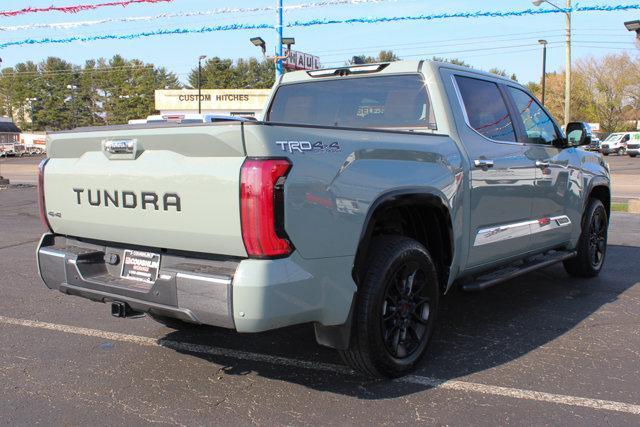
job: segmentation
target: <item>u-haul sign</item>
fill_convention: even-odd
[[[292,50],[288,58],[283,60],[283,64],[284,68],[291,70],[314,70],[320,68],[320,62],[319,57],[305,53]]]

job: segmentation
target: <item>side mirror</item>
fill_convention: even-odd
[[[571,122],[567,125],[566,132],[567,137],[566,140],[566,147],[573,147],[586,145],[590,145],[592,140],[592,132],[590,127],[587,123],[583,122]]]

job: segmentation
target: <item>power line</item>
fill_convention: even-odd
[[[482,40],[500,38],[508,38],[513,36],[541,34],[548,34],[554,32],[560,32],[564,35],[565,30],[557,30],[552,30],[516,33],[491,35],[483,36],[477,36],[460,38],[448,39],[434,40],[415,42],[408,43],[367,46],[360,47],[359,49],[364,49],[375,48],[388,49],[391,47],[397,47],[417,45],[422,45],[430,43],[440,43],[473,40]],[[341,52],[353,49],[331,49],[333,50],[319,51],[315,51],[316,55],[327,52]]]
[[[434,50],[430,52],[425,52],[417,54],[405,55],[399,55],[403,58],[411,58],[428,57],[453,54],[470,52],[502,50],[515,48],[530,47],[532,46],[532,42],[527,44],[511,45],[490,47],[486,48],[481,48],[458,50],[446,51],[442,51]],[[341,61],[338,61],[325,63],[327,64],[336,63]],[[554,42],[557,43],[562,43],[560,42]]]
[[[432,48],[441,48],[461,46],[475,45],[479,42],[468,42],[464,43],[443,44],[435,43],[422,43],[408,49],[412,50],[426,46]],[[492,40],[492,42],[521,41],[526,40],[531,40],[531,37],[523,37],[521,38],[510,38],[506,40]],[[375,53],[378,51],[376,50],[365,50],[356,52],[360,54]],[[565,37],[560,35],[556,36],[547,37],[548,41],[549,39]],[[330,57],[339,56],[342,54],[335,54],[333,55],[327,55]],[[387,49],[394,47],[393,45],[389,45]],[[549,43],[557,43],[554,40]],[[350,50],[350,52],[354,52],[354,50]],[[342,52],[347,52],[346,50]],[[562,42],[564,41],[557,41]]]

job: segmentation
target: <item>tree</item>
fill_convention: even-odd
[[[207,60],[203,65],[201,87],[206,88],[243,89],[244,88],[268,88],[272,87],[275,81],[275,64],[271,61],[259,61],[254,58],[233,60],[226,58],[213,57]],[[191,71],[188,79],[190,87],[194,88],[198,88],[198,67],[194,67]]]
[[[455,65],[471,68],[473,68],[473,66],[458,58],[447,58],[435,56],[432,56],[432,61],[449,63]]]
[[[639,64],[630,58],[627,53],[622,54],[609,54],[600,59],[596,59],[592,57],[583,59],[577,62],[576,67],[577,74],[584,87],[584,91],[592,103],[592,110],[599,121],[604,132],[612,132],[626,130],[634,126],[629,123],[629,118],[634,119],[639,117],[631,111],[638,106],[638,89],[640,85]],[[572,102],[575,97],[581,95],[579,92],[572,96]]]
[[[525,85],[530,92],[534,94],[541,94],[541,84],[536,83],[534,82],[530,82]]]
[[[162,88],[177,88],[181,86],[175,74],[136,59],[128,60],[120,56],[115,56],[109,60],[102,59],[85,61],[84,66],[77,66],[55,57],[50,57],[38,64],[31,62],[21,63],[12,68],[5,68],[0,74],[0,114],[13,117],[20,128],[35,130],[58,130],[78,126],[92,126],[104,124],[126,123],[129,119],[144,117],[154,112],[154,90]]]
[[[155,111],[154,101],[154,93],[156,89],[173,88],[181,87],[176,76],[162,68],[156,68],[153,64],[149,64],[137,59],[127,60],[117,54],[107,62],[103,59],[98,60],[98,70],[103,82],[98,89],[102,111],[100,115],[107,124],[118,124],[127,123],[130,119],[147,117]]]
[[[400,58],[391,50],[383,50],[378,53],[377,57],[373,57],[364,55],[354,55],[351,59],[346,65],[359,65],[371,63],[392,62],[400,60]]]
[[[77,67],[59,58],[50,57],[38,65],[40,75],[37,96],[37,107],[35,127],[50,130],[68,129],[72,126],[78,104],[73,87],[77,87]]]
[[[513,73],[512,72],[510,76],[506,70],[497,68],[498,67],[494,67],[488,70],[489,73],[495,74],[500,76],[509,78],[514,81],[517,81],[517,76]]]
[[[378,57],[379,62],[393,62],[398,61],[401,59],[391,50],[383,50],[379,52]]]

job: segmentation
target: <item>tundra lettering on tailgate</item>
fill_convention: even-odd
[[[80,205],[87,203],[92,206],[101,207],[110,207],[130,209],[140,208],[145,210],[148,209],[160,210],[161,208],[166,211],[173,207],[177,212],[181,212],[181,201],[180,196],[176,193],[165,193],[161,196],[154,192],[142,192],[138,193],[133,191],[117,191],[110,192],[106,190],[97,190],[74,188],[77,204]]]

